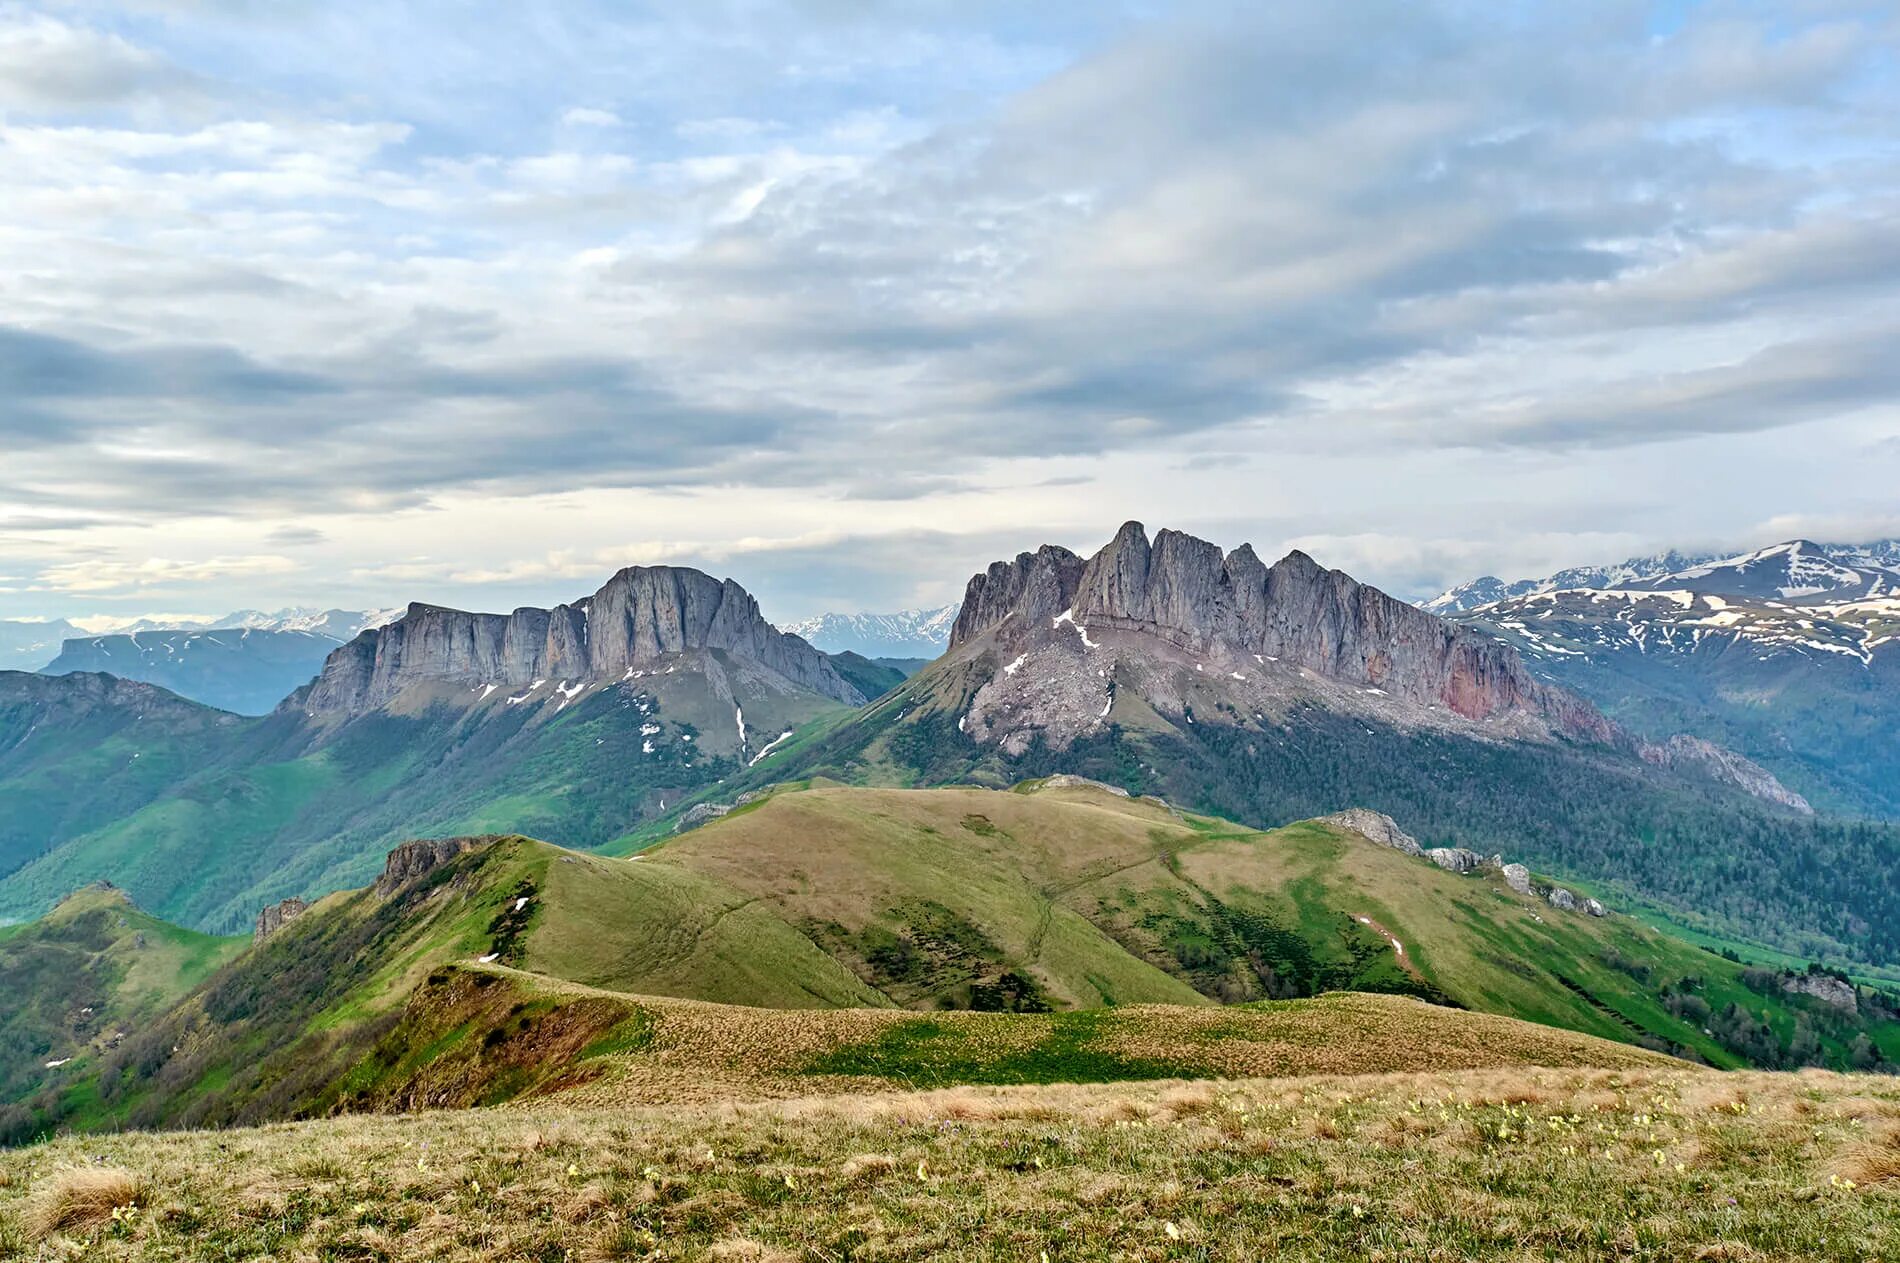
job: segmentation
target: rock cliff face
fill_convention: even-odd
[[[253,945],[262,942],[308,910],[309,904],[300,898],[292,897],[260,910],[254,931]]]
[[[1218,545],[1167,529],[1150,539],[1140,523],[1129,522],[1101,552],[1086,560],[1053,545],[995,565],[970,580],[953,637],[951,651],[986,635],[1009,647],[1067,615],[1077,626],[1143,633],[1195,654],[1221,649],[1307,669],[1315,674],[1479,721],[1506,714],[1533,714],[1555,731],[1584,741],[1621,741],[1620,731],[1584,700],[1533,678],[1515,651],[1497,640],[1455,625],[1318,564],[1297,550],[1269,567],[1246,544],[1224,555]]]
[[[1677,734],[1661,745],[1644,745],[1640,751],[1641,757],[1652,764],[1679,770],[1698,771],[1718,781],[1738,787],[1755,797],[1787,807],[1804,814],[1813,814],[1813,808],[1804,797],[1788,789],[1767,769],[1737,753],[1688,734]]]
[[[717,649],[759,663],[796,684],[849,705],[866,700],[819,651],[766,623],[754,598],[737,584],[686,567],[632,567],[619,572],[593,596],[551,609],[521,608],[508,615],[471,613],[416,603],[396,622],[364,632],[332,654],[309,693],[292,701],[313,714],[358,713],[384,705],[412,684],[428,682],[507,688],[542,680],[585,681],[619,677],[635,664],[678,653]]]
[[[412,840],[401,844],[388,853],[384,869],[371,888],[377,897],[386,899],[409,884],[458,856],[486,845],[496,840],[493,836]]]

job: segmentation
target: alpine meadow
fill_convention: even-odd
[[[1900,216],[1900,16],[1859,0],[1230,3],[557,0],[529,7],[20,0],[0,24],[0,1260],[899,1262],[1900,1260]]]

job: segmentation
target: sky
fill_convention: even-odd
[[[1052,541],[1090,552],[1130,517],[1276,556],[1292,546],[1408,598],[1487,572],[1511,578],[1668,548],[1735,549],[1797,536],[1852,542],[1900,533],[1900,16],[1892,4],[1356,1],[1245,5],[973,0],[494,4],[232,0],[0,4],[0,619],[202,613],[293,604],[371,608],[418,600],[498,610],[583,596],[623,564],[686,563],[739,579],[774,618],[943,604],[987,562]]]

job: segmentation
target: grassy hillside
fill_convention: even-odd
[[[33,1134],[33,1120],[86,1107],[89,1069],[242,949],[244,940],[215,938],[174,927],[137,909],[121,890],[93,886],[70,896],[39,922],[0,930],[0,1140]]]
[[[434,1260],[698,1258],[778,1263],[801,1259],[1299,1260],[1588,1258],[1840,1261],[1900,1257],[1900,1091],[1894,1080],[1825,1075],[1717,1074],[1689,1069],[1505,1069],[1392,1075],[855,1094],[746,1105],[684,1102],[631,1110],[539,1101],[529,1108],[341,1119],[234,1132],[90,1137],[0,1154],[0,1256],[162,1260],[261,1258]]]
[[[1851,988],[1847,1009],[1622,917],[1594,918],[1509,890],[1495,873],[1461,877],[1332,825],[1308,823],[1262,833],[1089,786],[1031,783],[1012,791],[787,789],[628,859],[576,853],[517,836],[403,847],[374,888],[331,897],[213,975],[191,997],[66,1070],[84,1090],[34,1100],[16,1135],[57,1126],[245,1123],[340,1109],[480,1104],[596,1079],[612,1067],[602,1051],[686,1048],[689,1075],[710,1076],[730,1059],[796,1076],[889,1077],[912,1083],[1109,1079],[1370,1068],[1316,1053],[1261,1059],[1260,1046],[1297,1047],[1256,1004],[1348,991],[1378,993],[1417,1030],[1404,1040],[1369,1036],[1335,1014],[1314,1027],[1314,1047],[1411,1045],[1428,1061],[1375,1060],[1384,1069],[1456,1064],[1466,1045],[1532,1047],[1562,1030],[1721,1064],[1873,1066],[1900,1058],[1895,998]],[[740,1027],[672,1041],[708,1003],[754,1006]],[[670,1064],[655,1054],[635,1059],[643,1075]],[[1550,1028],[1484,1026],[1512,1017]]]
[[[996,664],[955,656],[943,659],[870,707],[815,727],[763,765],[710,791],[725,799],[770,780],[822,776],[861,786],[1005,785],[1058,772],[1075,773],[1262,828],[1362,805],[1391,815],[1426,843],[1505,853],[1543,870],[1667,909],[1680,922],[1817,960],[1900,971],[1900,884],[1887,878],[1900,863],[1900,824],[1801,817],[1696,778],[1675,776],[1605,748],[1493,740],[1441,731],[1400,729],[1307,706],[1277,716],[1204,709],[1195,723],[1177,723],[1147,707],[1133,690],[1117,693],[1109,727],[1058,752],[1036,744],[1018,758],[969,738],[958,723]]]
[[[1089,787],[1051,788],[1031,781],[1011,792],[961,788],[924,791],[830,787],[783,791],[646,852],[649,862],[705,873],[768,904],[894,1001],[911,1006],[1063,1008],[1137,1002],[1238,1001],[1348,989],[1409,994],[1659,1047],[1724,1065],[1810,1061],[1844,1067],[1866,1063],[1870,1051],[1900,1062],[1900,1000],[1863,988],[1854,1014],[1784,990],[1783,982],[1620,916],[1597,919],[1510,891],[1496,872],[1461,877],[1333,827],[1308,822],[1262,833]]]
[[[78,884],[104,879],[128,888],[141,905],[179,923],[225,932],[248,928],[259,907],[292,895],[310,896],[364,884],[374,876],[389,848],[410,837],[523,831],[574,847],[598,847],[682,800],[689,793],[739,771],[732,701],[715,696],[703,676],[682,670],[587,694],[568,704],[559,696],[511,707],[499,693],[484,706],[462,692],[411,695],[396,712],[371,714],[333,727],[313,727],[301,713],[237,722],[233,751],[195,762],[194,747],[136,727],[133,715],[123,717],[137,743],[124,751],[104,738],[98,752],[74,754],[72,763],[21,762],[0,752],[0,805],[15,801],[48,820],[20,833],[19,855],[32,857],[0,880],[0,916],[31,918]],[[800,690],[747,700],[750,739],[760,745],[816,715],[843,708]],[[95,766],[107,758],[153,770],[137,797],[114,797],[118,783]],[[72,805],[88,798],[87,774],[97,776],[103,805],[84,809]],[[0,746],[9,717],[0,711]]]
[[[0,879],[64,839],[107,826],[160,797],[185,778],[232,757],[247,724],[236,717],[188,702],[150,685],[126,684],[99,675],[57,679],[15,672],[0,672]],[[76,886],[110,874],[92,873],[63,883],[29,912],[36,914]]]

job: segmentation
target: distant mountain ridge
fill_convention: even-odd
[[[1820,544],[1806,540],[1793,540],[1742,553],[1687,554],[1673,550],[1612,565],[1563,569],[1548,576],[1507,582],[1490,575],[1457,585],[1422,606],[1439,615],[1461,613],[1504,600],[1564,590],[1678,590],[1760,596],[1786,600],[1822,598],[1830,602],[1900,595],[1900,539],[1886,539],[1867,544]]]
[[[233,627],[199,631],[173,630],[75,638],[65,641],[57,658],[42,670],[49,675],[96,672],[159,685],[191,700],[238,714],[263,715],[273,710],[286,695],[311,680],[340,641],[314,631],[268,630]]]
[[[1794,540],[1733,556],[1699,559],[1669,553],[1670,567],[1632,561],[1610,573],[1573,571],[1507,586],[1487,578],[1455,588],[1431,604],[1516,646],[1540,677],[1588,695],[1628,727],[1657,741],[1683,729],[1717,741],[1764,766],[1822,809],[1900,817],[1900,749],[1890,735],[1900,723],[1900,540],[1850,546]]]
[[[912,609],[889,613],[828,613],[785,625],[785,631],[799,636],[826,653],[854,652],[869,658],[935,658],[946,649],[961,606],[955,603],[930,609]]]
[[[54,619],[45,621],[0,621],[0,670],[37,671],[57,657],[65,640],[82,635],[81,629],[63,620]]]

